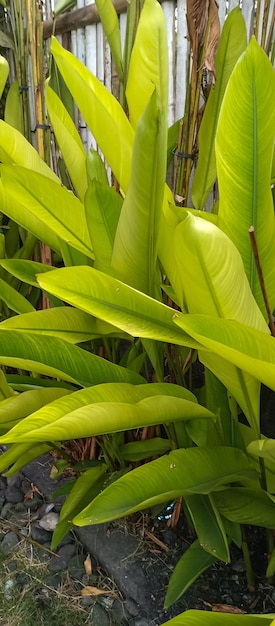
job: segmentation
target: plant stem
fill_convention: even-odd
[[[246,538],[245,530],[243,526],[241,526],[242,536],[242,551],[244,559],[246,571],[246,575],[248,588],[250,592],[254,592],[255,590],[255,579],[253,570],[251,562],[250,555]]]

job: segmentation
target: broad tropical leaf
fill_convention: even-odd
[[[15,474],[19,472],[25,465],[29,463],[36,458],[50,451],[54,447],[50,444],[46,443],[43,444],[39,443],[37,445],[31,444],[18,444],[16,443],[9,447],[8,450],[3,453],[0,458],[0,471],[2,474],[6,469],[5,475],[10,476]]]
[[[0,264],[4,269],[21,281],[26,283],[35,287],[39,287],[36,278],[36,274],[44,272],[48,272],[56,268],[49,265],[43,264],[39,262],[34,261],[20,258],[19,259],[15,258],[16,259],[1,259]]]
[[[195,494],[207,494],[228,484],[239,481],[243,482],[256,475],[252,470],[248,459],[244,453],[237,449],[224,447],[215,447],[211,448],[194,448],[175,450],[169,454],[131,471],[106,488],[96,499],[73,520],[77,526],[100,523],[114,519],[154,505],[172,500],[182,495]]]
[[[0,363],[15,368],[24,369],[54,377],[83,386],[87,386],[99,383],[112,381],[123,382],[130,382],[137,384],[145,380],[137,374],[105,360],[93,354],[56,337],[47,336],[47,341],[39,335],[30,333],[11,330],[0,330]]]
[[[159,298],[159,285],[157,281],[156,270],[158,237],[164,190],[166,171],[166,116],[162,111],[162,107],[157,91],[155,90],[139,120],[136,130],[132,160],[131,180],[121,211],[115,238],[112,260],[112,266],[115,271],[117,278],[143,292]]]
[[[218,493],[213,494],[214,501],[218,509],[222,515],[232,521],[244,524],[254,525],[274,529],[275,503],[267,493],[261,489],[251,489],[243,487],[237,487],[230,489],[226,489]]]
[[[274,212],[270,182],[275,130],[275,75],[272,66],[265,53],[253,37],[247,49],[236,65],[229,81],[220,114],[216,138],[216,155],[220,197],[218,225],[233,241],[241,253],[249,283],[254,296],[264,315],[266,315],[254,258],[251,249],[248,233],[249,227],[254,226],[262,269],[271,311],[275,305],[275,235]]]
[[[19,88],[19,84],[16,78],[11,85],[8,92],[6,99],[4,117],[5,122],[23,134],[24,132],[23,117],[22,102],[22,98],[20,94]]]
[[[215,503],[215,501],[211,495],[197,495],[185,496],[185,503],[188,509],[192,519],[200,545],[205,551],[212,555],[215,559],[219,559],[229,563],[230,557],[229,548],[225,530],[218,508]]]
[[[48,111],[51,121],[56,139],[67,168],[69,175],[79,199],[83,202],[85,193],[87,188],[86,163],[86,153],[78,132],[67,110],[58,96],[52,88],[47,83],[46,92],[46,102]]]
[[[192,200],[196,209],[203,209],[208,195],[216,178],[216,163],[214,145],[218,119],[223,98],[228,81],[237,60],[244,51],[246,47],[246,28],[244,19],[240,8],[236,7],[229,14],[225,22],[215,58],[216,74],[216,80],[208,98],[200,127],[198,136],[199,148],[199,156],[192,187]]]
[[[202,622],[206,626],[263,626],[275,626],[275,614],[271,615],[240,615],[210,612],[195,610],[188,610],[180,615],[164,623],[163,626],[201,626]]]
[[[96,0],[96,5],[104,31],[110,47],[112,55],[118,75],[121,81],[123,81],[123,70],[122,55],[120,33],[119,22],[117,13],[111,0]]]
[[[60,338],[72,343],[79,343],[99,336],[113,334],[118,334],[117,329],[108,324],[101,322],[80,310],[69,307],[57,307],[49,309],[42,310],[15,316],[7,319],[0,323],[0,330],[14,330],[31,332],[33,334],[46,335],[52,335]]]
[[[183,555],[176,565],[169,582],[168,588],[165,599],[164,607],[167,608],[177,601],[182,594],[189,588],[198,577],[200,575],[213,564],[215,563],[217,559],[203,549],[200,545],[198,540],[196,540],[191,545],[184,553]]]
[[[72,305],[77,307],[110,323],[133,336],[170,342],[197,348],[199,344],[191,339],[187,334],[177,331],[173,323],[174,310],[113,278],[102,273],[90,267],[61,268],[50,273],[37,275],[37,279],[41,287]]]
[[[85,198],[85,207],[87,224],[95,257],[95,262],[94,267],[99,270],[108,274],[112,274],[111,262],[116,231],[123,201],[120,195],[112,188],[100,184],[97,180],[93,180],[89,185]]]
[[[7,60],[4,56],[0,55],[0,97],[1,99],[4,90],[9,73],[9,65]]]
[[[155,88],[158,97],[163,126],[167,134],[168,83],[168,60],[166,30],[165,19],[160,4],[155,0],[145,0],[139,21],[135,41],[131,55],[126,91],[126,95],[129,108],[130,118],[132,125],[136,128],[138,121],[145,109]],[[164,144],[163,150],[167,150]]]
[[[31,303],[21,294],[7,283],[7,282],[0,278],[0,298],[8,307],[8,308],[17,313],[22,313],[22,314],[31,312],[35,310]]]
[[[1,138],[0,149],[0,161],[5,164],[15,164],[41,174],[60,185],[60,180],[43,160],[39,155],[37,151],[20,132],[2,120],[0,120],[0,134]]]
[[[27,391],[9,398],[0,402],[0,432],[3,434],[18,422],[43,406],[60,397],[67,395],[70,391],[63,388],[46,388],[44,389],[38,389]]]
[[[2,211],[14,219],[14,209],[10,209],[11,205],[21,207],[14,220],[32,232],[32,218],[38,219],[43,226],[38,234],[43,241],[48,230],[52,231],[70,245],[89,257],[93,258],[89,234],[87,228],[83,204],[70,192],[59,184],[42,175],[24,168],[11,166],[1,166],[1,205]]]
[[[215,419],[214,414],[198,404],[192,394],[179,392],[177,387],[163,384],[153,386],[148,384],[135,386],[115,383],[107,385],[103,384],[81,392],[77,392],[66,399],[62,399],[30,415],[22,422],[9,431],[1,440],[9,442],[44,441],[72,439],[132,429],[154,424],[186,419],[202,418],[207,419]]]
[[[129,185],[132,150],[134,135],[134,131],[123,110],[117,101],[98,79],[94,77],[84,65],[69,52],[62,48],[55,38],[52,38],[51,50],[57,65],[77,105],[102,151],[115,176],[125,193]]]
[[[210,351],[217,354],[230,363],[250,374],[275,391],[275,343],[274,338],[258,330],[249,327],[232,320],[226,320],[204,315],[180,315],[172,321],[182,328]]]

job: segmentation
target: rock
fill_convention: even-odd
[[[142,619],[138,619],[134,621],[134,626],[150,626],[149,622],[145,619],[141,618]]]
[[[55,530],[59,520],[59,515],[55,512],[51,511],[47,513],[38,521],[39,526],[44,529],[48,531],[52,531]]]
[[[2,508],[1,513],[2,520],[3,519],[10,519],[10,518],[12,515],[13,510],[13,506],[12,503],[8,502],[6,502]]]
[[[41,528],[36,522],[32,524],[31,529],[31,536],[33,540],[38,542],[39,543],[44,544],[51,541],[52,533],[49,532],[42,528]]]
[[[7,479],[5,477],[1,476],[0,477],[0,490],[6,489],[7,485]]]
[[[98,604],[96,603],[93,609],[93,623],[97,626],[110,626],[110,622],[109,617],[105,610]]]
[[[6,500],[10,503],[18,503],[23,501],[23,497],[24,497],[22,492],[19,488],[12,486],[8,486],[5,490],[5,496]]]
[[[4,585],[4,596],[6,600],[11,601],[13,597],[14,587],[14,583],[13,579],[7,579]]]
[[[131,559],[131,555],[135,555],[138,549],[140,540],[133,536],[125,533],[119,529],[112,529],[107,533],[108,527],[106,524],[97,525],[75,528],[74,531],[86,548],[88,553],[92,554],[102,567],[107,572],[109,577],[114,580],[120,590],[125,597],[127,606],[128,601],[135,609],[131,616],[136,617],[140,614],[139,606],[143,608],[144,614],[149,617],[156,611],[151,596],[150,581],[147,579],[141,566],[136,558]]]
[[[4,537],[1,544],[1,549],[5,554],[9,553],[19,542],[19,539],[15,532],[11,531],[4,536]]]
[[[116,599],[113,603],[112,608],[112,615],[114,619],[115,623],[121,624],[122,626],[126,625],[126,615],[124,607],[122,602]]]
[[[72,544],[68,544],[59,549],[57,555],[52,557],[49,563],[48,569],[52,572],[58,572],[69,568],[69,564],[71,560],[74,556],[76,551],[76,547]],[[82,573],[83,576],[83,570]]]

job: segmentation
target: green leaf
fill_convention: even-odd
[[[85,198],[85,208],[88,228],[95,257],[95,268],[108,274],[112,274],[111,261],[115,236],[122,205],[122,198],[114,189],[100,184],[97,180],[93,180],[89,185]]]
[[[15,444],[9,447],[0,457],[0,472],[3,473],[6,469],[5,476],[11,476],[17,474],[25,465],[29,463],[36,458],[50,451],[53,446],[49,444],[45,443],[44,444],[38,443],[37,445],[31,444]]]
[[[167,133],[168,84],[168,58],[165,20],[162,9],[157,0],[145,0],[139,21],[134,44],[131,55],[126,92],[131,124],[136,128],[138,121],[146,107],[155,88],[160,103],[160,107],[163,114],[163,123],[165,127],[165,133]],[[163,155],[166,161],[166,153]]]
[[[17,313],[27,313],[31,312],[35,310],[31,303],[17,291],[1,278],[0,279],[0,298],[8,307],[8,308]]]
[[[56,139],[66,165],[69,175],[79,199],[83,202],[85,193],[87,188],[87,177],[85,176],[86,164],[86,153],[77,129],[61,100],[52,88],[47,83],[46,90],[46,102],[49,115]]]
[[[200,545],[198,539],[191,544],[191,545],[184,553],[183,555],[176,565],[169,582],[168,588],[165,599],[164,607],[169,608],[173,603],[177,601],[182,594],[186,591],[201,574],[213,564],[215,563],[217,559],[203,549]],[[199,621],[198,626],[202,623]]]
[[[89,393],[82,394],[81,398],[73,396],[62,402],[56,402],[44,410],[38,411],[31,415],[1,438],[1,442],[38,441],[55,441],[80,438],[118,432],[160,423],[186,419],[186,420],[198,418],[215,419],[214,415],[206,409],[195,402],[171,394],[167,395],[155,394],[150,390],[151,385],[145,385],[145,389],[141,389],[124,385],[124,397],[116,402],[116,397],[121,396],[121,387],[117,390],[115,385],[107,386],[101,385],[102,389],[96,390],[92,395],[101,395],[101,401],[88,402]],[[74,408],[75,404],[81,402],[79,408]],[[112,400],[107,400],[112,392]],[[141,392],[144,397],[139,398]],[[62,409],[64,413],[60,416]]]
[[[60,185],[60,181],[56,175],[42,159],[39,155],[37,151],[20,132],[2,120],[0,120],[0,134],[1,138],[0,149],[0,161],[5,164],[15,164],[23,167],[35,172],[42,174]]]
[[[254,473],[245,454],[239,450],[231,448],[217,446],[212,448],[194,448],[175,450],[169,454],[131,471],[106,488],[96,499],[73,520],[75,524],[80,526],[105,522],[130,514],[138,510],[150,507],[160,503],[172,500],[182,495],[195,494],[207,494],[232,482],[244,481],[252,477]]]
[[[77,0],[55,0],[54,9],[54,15],[55,17],[74,8],[77,2]]]
[[[46,342],[44,337],[26,332],[0,330],[0,363],[15,368],[23,369],[58,378],[84,386],[110,381],[139,383],[145,381],[142,377],[135,373],[114,364],[56,337],[48,336]]]
[[[217,354],[230,363],[250,374],[275,391],[275,343],[274,338],[258,330],[249,327],[232,320],[225,320],[205,315],[180,315],[174,319],[174,323],[182,328],[213,353]]]
[[[109,187],[109,184],[106,169],[103,161],[101,157],[97,151],[91,146],[88,154],[86,157],[86,167],[88,183],[90,184],[94,179],[102,185]]]
[[[9,73],[9,66],[8,62],[4,56],[0,55],[0,97],[1,99],[4,90]]]
[[[6,123],[10,125],[23,134],[24,132],[22,101],[19,91],[19,84],[17,79],[15,79],[9,89],[6,100],[4,118]]]
[[[132,151],[134,132],[123,110],[117,101],[98,79],[94,77],[84,65],[70,53],[61,47],[53,36],[51,50],[58,67],[80,111],[102,151],[116,178],[119,182],[124,192],[126,192],[129,184]]]
[[[104,31],[110,47],[114,63],[120,80],[123,81],[123,69],[121,45],[120,34],[119,22],[117,13],[111,0],[96,0],[96,5]]]
[[[37,235],[44,241],[48,230],[53,231],[57,236],[89,257],[93,258],[89,236],[87,228],[83,204],[69,191],[45,176],[21,167],[2,166],[1,173],[2,210],[14,219],[14,215],[10,215],[10,202],[14,203],[20,207],[15,221],[35,234],[33,227],[33,217],[43,224]]]
[[[117,278],[143,292],[153,296],[157,295],[159,288],[156,278],[157,246],[166,172],[166,140],[167,134],[166,117],[161,110],[161,104],[157,92],[154,90],[146,107],[139,120],[136,130],[132,160],[131,180],[121,211],[115,238],[112,260],[112,266],[116,273]]]
[[[275,77],[273,68],[265,53],[253,37],[247,49],[236,65],[228,84],[219,119],[216,140],[216,155],[220,197],[218,223],[220,227],[232,240],[240,251],[252,292],[264,315],[266,314],[254,258],[251,248],[248,232],[251,224],[255,229],[259,255],[271,310],[275,307],[275,241],[274,212],[270,182],[275,129]]]
[[[71,529],[73,525],[71,519],[78,513],[101,491],[106,480],[105,474],[108,469],[107,465],[102,463],[92,468],[85,471],[75,482],[61,509],[59,522],[55,529],[52,537],[51,548],[54,550],[63,538]]]
[[[218,613],[195,610],[189,610],[163,624],[163,626],[201,626],[202,622],[206,626],[236,626],[236,623],[242,626],[274,626],[274,619],[275,615],[243,615],[225,614],[218,612]]]
[[[248,444],[247,449],[248,454],[270,460],[273,464],[275,461],[275,440],[270,438],[266,439],[263,439],[252,441]]]
[[[201,547],[207,552],[212,555],[215,559],[219,559],[227,563],[230,561],[230,556],[228,543],[225,531],[218,509],[215,504],[215,500],[209,495],[197,495],[185,496],[185,503],[187,506],[193,522]]]
[[[187,212],[180,224],[175,228],[174,241],[178,273],[182,284],[183,298],[182,306],[186,302],[189,313],[203,313],[229,319],[234,319],[269,334],[269,329],[253,297],[244,271],[242,259],[237,249],[230,239],[217,227],[212,223],[195,216]],[[183,258],[188,259],[188,265],[182,263]]]
[[[171,445],[169,440],[157,437],[154,438],[140,441],[136,441],[125,444],[120,450],[121,458],[125,460],[134,462],[158,455],[158,456],[166,453],[171,451]]]
[[[52,266],[44,264],[34,261],[23,259],[1,259],[0,262],[1,267],[20,280],[35,287],[39,287],[36,278],[36,274],[44,272],[48,272],[56,268]]]
[[[188,335],[177,331],[173,322],[174,310],[126,285],[121,282],[90,267],[78,267],[76,268],[62,268],[46,274],[36,276],[40,286],[72,305],[77,307],[118,327],[131,335],[194,347],[198,346],[197,342],[192,341]]]
[[[102,323],[99,325],[96,319],[82,311],[69,307],[55,307],[55,308],[37,311],[9,318],[0,323],[0,329],[8,330],[17,330],[23,332],[27,331],[33,334],[58,336],[58,337],[72,343],[79,343],[99,336],[111,334],[116,332],[116,328]]]
[[[245,524],[254,525],[267,528],[274,528],[275,503],[264,490],[256,489],[252,489],[241,487],[233,487],[222,491],[213,495],[215,503],[220,513],[225,517],[234,522]]]
[[[216,178],[216,164],[214,146],[217,125],[221,106],[225,91],[229,78],[238,59],[244,51],[246,47],[246,29],[245,22],[240,7],[236,7],[229,14],[224,24],[215,59],[216,73],[216,80],[215,84],[212,88],[208,98],[200,127],[198,136],[199,148],[199,156],[192,187],[192,201],[196,209],[203,209],[206,200]]]
[[[174,242],[176,265],[178,270],[177,279],[181,283],[183,296],[181,307],[186,307],[190,313],[199,313],[237,320],[244,324],[257,328],[264,332],[269,333],[268,327],[253,297],[245,274],[241,257],[236,247],[226,235],[215,225],[188,212],[176,228],[174,234]],[[204,363],[223,383],[231,392],[241,407],[250,423],[259,431],[259,397],[260,389],[257,383],[234,368],[219,360],[211,355],[200,353],[200,357]],[[188,265],[182,263],[183,258],[188,258]]]
[[[58,398],[60,398],[70,393],[70,391],[63,388],[46,388],[44,389],[37,389],[23,392],[23,393],[13,396],[4,401],[0,402],[0,432],[3,434],[18,422],[25,418],[31,413]]]

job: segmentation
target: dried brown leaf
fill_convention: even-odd
[[[84,566],[86,574],[86,575],[91,576],[92,572],[92,564],[90,555],[88,554],[84,562]]]
[[[213,604],[212,607],[212,611],[215,612],[227,613],[234,614],[244,614],[247,612],[237,607],[232,605],[222,604]]]
[[[188,31],[192,49],[198,51],[199,47],[203,44],[207,24],[208,20],[209,0],[187,0],[187,21]]]
[[[220,24],[218,10],[218,6],[215,0],[210,0],[209,15],[209,33],[206,48],[204,62],[205,67],[208,71],[212,72],[214,79],[216,74],[215,63],[215,56],[220,36]]]
[[[85,597],[86,596],[90,596],[109,595],[115,595],[115,593],[113,591],[103,590],[96,587],[91,586],[87,586],[82,589],[81,590],[81,595]]]

